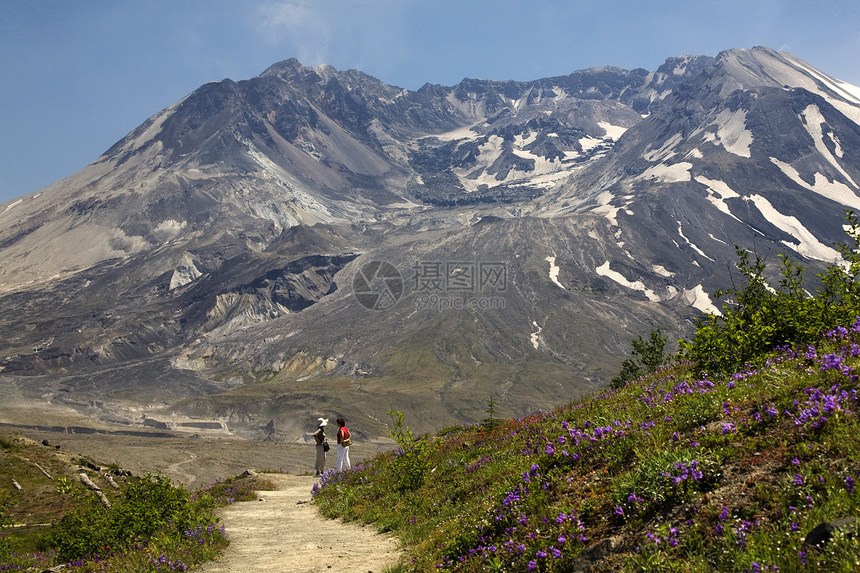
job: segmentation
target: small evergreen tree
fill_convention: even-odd
[[[497,413],[493,396],[491,395],[488,403],[488,407],[485,411],[489,416],[483,420],[483,424],[487,426],[494,426],[499,420],[495,417]]]

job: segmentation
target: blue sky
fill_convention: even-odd
[[[525,80],[564,74],[587,67],[607,65],[654,70],[668,57],[686,54],[715,55],[725,49],[764,45],[788,51],[836,78],[860,85],[860,2],[837,0],[784,1],[774,0],[589,0],[244,0],[0,0],[0,203],[40,189],[83,168],[147,118],[209,81],[250,79],[275,62],[295,56],[306,65],[328,63],[339,69],[357,68],[388,83],[413,90],[428,82],[451,86],[465,77]]]

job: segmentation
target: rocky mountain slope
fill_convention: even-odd
[[[155,418],[168,425],[202,419],[246,436],[296,441],[319,414],[344,415],[369,436],[385,435],[386,411],[403,410],[419,431],[482,419],[491,397],[500,414],[517,415],[561,403],[599,387],[617,372],[631,339],[659,326],[674,338],[687,336],[698,313],[716,309],[707,293],[730,284],[735,244],[754,250],[775,265],[784,252],[812,269],[835,260],[844,211],[860,205],[860,89],[832,78],[789,54],[758,48],[670,59],[656,71],[596,68],[529,82],[466,79],[454,87],[427,85],[416,91],[403,90],[361,73],[280,61],[252,80],[209,83],[148,120],[81,172],[41,191],[0,206],[1,383],[32,396],[130,426]]]

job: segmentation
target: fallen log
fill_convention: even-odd
[[[110,502],[98,486],[84,473],[79,473],[80,480],[84,485],[95,493],[99,498],[101,502],[106,508],[110,509],[111,507]]]
[[[33,462],[36,467],[47,477],[50,479],[53,479],[51,475],[41,466],[37,463]]]

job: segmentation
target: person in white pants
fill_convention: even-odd
[[[351,436],[349,431],[345,424],[344,418],[340,417],[337,420],[337,424],[339,428],[337,434],[337,471],[350,470],[351,468],[351,464],[349,458],[349,448],[351,444]]]

